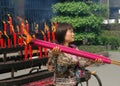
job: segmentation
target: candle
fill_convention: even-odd
[[[54,25],[52,25],[52,42],[55,42],[55,36],[56,26]]]
[[[7,40],[3,39],[3,48],[6,48],[6,41]]]
[[[8,18],[9,16],[8,20],[10,23],[11,26],[12,24],[12,16],[11,18],[10,14],[8,14]]]
[[[21,37],[19,35],[18,40],[18,45],[21,46]]]
[[[32,47],[33,46],[29,45],[29,48],[30,60],[32,60]]]
[[[7,27],[5,20],[4,22],[3,20],[3,23],[4,33],[6,33]]]
[[[38,46],[38,49],[40,53],[39,52],[39,57],[42,58],[42,47],[40,46]]]
[[[27,32],[29,32],[29,25],[27,20],[26,19],[26,24],[25,29],[26,27]]]
[[[14,33],[13,32],[13,25],[10,24],[9,26],[10,34]]]
[[[0,38],[0,47],[3,48],[4,47],[3,42],[3,38]]]
[[[47,56],[47,48],[44,48],[44,54],[46,58]],[[44,35],[44,41],[46,41],[46,35]]]
[[[55,34],[53,30],[52,33],[52,42],[55,42]]]
[[[24,32],[24,30],[25,26],[23,22],[21,22],[20,24],[20,28],[22,35]]]
[[[11,46],[11,41],[9,37],[8,39],[8,48],[12,47]]]
[[[13,38],[14,47],[16,47],[17,37],[16,33],[14,31]]]
[[[8,20],[10,32],[10,34],[13,34],[13,29],[12,18],[9,13],[8,16]]]
[[[27,59],[28,53],[27,45],[25,45],[24,48],[24,61],[28,60]]]
[[[43,40],[46,41],[47,40],[46,37],[45,33],[42,31],[41,32],[43,36]],[[47,54],[47,48],[44,48],[44,55],[46,58]]]
[[[19,26],[18,25],[16,26],[17,32],[19,35],[20,33]]]
[[[50,43],[50,31],[47,32],[48,40]]]
[[[44,23],[44,33],[48,32],[47,31],[47,26],[45,21]]]
[[[1,30],[0,33],[0,48],[3,48],[3,40],[2,36],[3,34]]]
[[[7,39],[8,48],[10,48],[11,44],[11,41],[9,37],[5,31],[4,35],[8,38]]]

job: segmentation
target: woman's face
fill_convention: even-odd
[[[74,41],[74,34],[73,29],[68,29],[65,36],[65,42],[68,42],[69,43]]]

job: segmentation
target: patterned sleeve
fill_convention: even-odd
[[[68,56],[65,56],[63,52],[60,53],[57,57],[52,54],[51,50],[49,50],[48,54],[49,62],[48,60],[49,64],[54,65],[55,65],[55,59],[57,59],[57,64],[60,64],[62,66],[68,65],[70,61],[69,60]]]
[[[54,58],[53,60],[54,55],[53,55],[51,50],[48,50],[48,64],[54,66]]]
[[[79,64],[81,67],[85,67],[90,65],[93,64],[93,61],[89,59],[82,57],[78,56],[78,60]],[[80,50],[78,48],[75,49]]]

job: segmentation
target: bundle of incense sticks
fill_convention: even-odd
[[[93,60],[95,60],[99,58],[101,58],[103,62],[103,63],[112,64],[119,65],[120,67],[120,62],[113,60],[110,59],[104,56],[102,56],[91,53],[85,51],[77,50],[76,49],[64,46],[53,43],[52,43],[45,41],[37,39],[32,40],[33,43],[38,46],[46,47],[51,49],[55,47],[56,46],[60,47],[61,51],[67,53],[68,53],[82,57]]]

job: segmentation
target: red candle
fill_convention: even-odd
[[[38,46],[38,48],[40,52],[39,57],[42,58],[42,47],[40,46]]]
[[[55,35],[56,27],[54,23],[52,26],[52,42],[55,42]]]
[[[27,32],[29,32],[29,25],[27,19],[26,21],[26,27],[25,25]]]
[[[49,43],[50,41],[50,31],[47,32],[48,38]]]
[[[8,14],[8,18],[9,16],[8,20],[10,23],[11,26],[12,24],[12,16],[11,18],[10,14]]]
[[[15,32],[14,31],[13,38],[14,47],[16,47],[16,42],[17,36]]]
[[[30,60],[32,60],[32,47],[33,46],[29,45],[29,48]]]
[[[3,34],[1,30],[0,33],[0,48],[3,48],[3,41],[2,34]]]
[[[23,41],[24,41],[22,37],[19,37],[18,40],[18,45],[22,47],[23,43]]]
[[[9,37],[8,39],[8,48],[12,47],[11,46],[11,41]]]
[[[47,48],[44,48],[44,54],[46,58],[47,56]],[[44,35],[44,41],[46,41],[46,35]]]
[[[3,23],[4,33],[6,33],[7,25],[6,27],[6,22],[4,20]]]
[[[3,48],[6,48],[6,42],[3,38]]]
[[[44,41],[46,41],[46,35],[44,35]]]
[[[9,27],[10,31],[10,34],[12,34],[12,31],[13,27],[10,23]]]
[[[25,32],[23,31],[25,27],[24,23],[22,21],[20,24],[20,29],[22,34]]]
[[[42,31],[40,32],[44,35],[43,36],[44,41],[46,41],[46,36],[44,32]],[[46,58],[47,54],[47,48],[44,48],[44,55]]]
[[[52,33],[52,42],[55,42],[55,34],[53,30]]]
[[[27,45],[25,45],[24,48],[24,61],[28,60],[27,59],[28,53]]]
[[[3,48],[4,47],[3,44],[3,38],[0,38],[0,47]]]
[[[17,24],[16,29],[17,27],[17,33],[20,34],[19,26]]]

